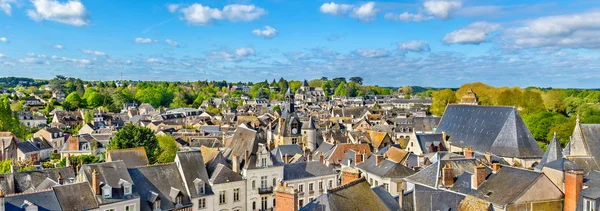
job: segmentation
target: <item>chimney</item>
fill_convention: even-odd
[[[70,153],[68,153],[66,157],[66,165],[67,167],[71,166],[70,159]]]
[[[92,173],[92,187],[95,194],[96,195],[101,195],[99,174],[95,168]]]
[[[376,161],[376,166],[378,166],[382,163],[384,159],[383,155],[375,155]]]
[[[275,194],[275,210],[280,211],[298,211],[299,207],[298,206],[298,194],[295,188],[287,185],[288,184],[282,184],[282,182],[280,182],[274,190]]]
[[[240,165],[239,158],[237,155],[232,155],[232,170],[237,173],[239,173],[240,169]]]
[[[442,131],[442,137],[444,142],[447,142],[447,135],[445,131]]]
[[[425,155],[421,154],[419,155],[418,156],[418,164],[416,165],[420,166],[423,166],[424,164],[424,156]]]
[[[289,157],[286,153],[284,156],[284,163],[287,163],[285,164],[289,163]]]
[[[248,162],[250,154],[248,150],[247,149],[244,153],[244,158],[245,162]]]
[[[477,190],[478,186],[485,181],[486,175],[485,167],[481,164],[477,166],[474,166],[474,170],[473,174],[471,178],[471,187],[472,189]]]
[[[442,169],[442,182],[444,186],[444,187],[449,188],[453,186],[454,182],[454,170],[450,164],[448,162]]]
[[[565,194],[564,205],[564,211],[575,211],[577,206],[577,202],[580,195],[582,189],[584,173],[583,171],[572,170],[565,172],[564,190]]]
[[[319,161],[324,164],[325,164],[324,161],[324,156],[322,152],[319,152]]]
[[[494,174],[499,172],[499,171],[501,167],[502,166],[498,163],[493,163],[492,166],[493,172]]]
[[[356,152],[355,155],[355,164],[362,163],[363,161],[363,154],[362,154],[358,152]]]
[[[346,167],[342,169],[342,185],[352,182],[359,179],[360,177],[360,172],[358,169],[347,167]]]
[[[474,151],[473,153],[472,147],[469,147],[465,149],[464,152],[464,157],[468,159],[473,158],[474,158]]]
[[[400,210],[404,210],[402,209],[403,207],[403,201],[404,193],[404,189],[402,188],[400,192],[398,197],[399,197],[398,203],[399,201],[399,206]]]

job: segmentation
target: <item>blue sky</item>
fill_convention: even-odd
[[[283,77],[289,79],[362,76],[366,83],[387,86],[417,85],[440,87],[456,87],[464,83],[479,81],[498,86],[526,86],[600,88],[600,0],[559,1],[459,0],[353,1],[268,0],[147,1],[112,1],[90,0],[74,1],[52,0],[0,0],[0,76],[20,76],[38,78],[50,78],[58,74],[92,80],[119,80],[121,70],[125,79],[144,80],[190,81],[199,80],[260,81]]]

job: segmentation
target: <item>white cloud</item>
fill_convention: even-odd
[[[191,24],[195,24],[204,25],[212,23],[215,20],[228,20],[232,22],[239,22],[237,21],[247,22],[256,20],[267,13],[263,8],[257,7],[253,5],[244,5],[236,4],[226,5],[222,10],[215,8],[211,8],[207,6],[202,6],[204,5],[196,3],[182,9],[178,10],[184,15],[181,19]]]
[[[160,60],[156,58],[149,58],[145,60],[147,63],[160,63]]]
[[[53,46],[55,49],[61,49],[65,48],[61,45],[57,44]]]
[[[444,36],[443,41],[449,44],[479,44],[487,41],[490,34],[494,32],[500,28],[499,24],[484,22],[475,22],[463,28],[449,33]]]
[[[380,11],[376,8],[375,7],[375,3],[373,2],[368,2],[357,8],[354,8],[351,14],[351,16],[360,20],[364,22],[369,22],[375,20],[376,15]]]
[[[105,54],[107,53],[97,51],[89,50],[82,49],[81,52],[88,55],[97,56],[108,56],[108,54]]]
[[[431,50],[429,45],[427,41],[418,40],[415,40],[411,41],[398,43],[398,48],[405,51],[420,52],[430,52]]]
[[[252,48],[237,48],[235,51],[236,55],[240,56],[241,57],[246,57],[252,55],[256,54],[255,53],[255,50]]]
[[[426,16],[420,13],[416,14],[405,12],[403,13],[398,15],[398,14],[391,13],[387,13],[384,17],[389,20],[401,21],[410,22],[419,22],[432,19],[432,17],[430,16]]]
[[[0,58],[6,57],[6,55],[5,54],[1,54],[0,52]]]
[[[8,39],[4,37],[0,37],[0,42],[5,43],[9,42],[8,41]]]
[[[137,37],[139,38],[135,38],[134,41],[135,43],[144,44],[156,43],[157,41],[150,38],[143,38]]]
[[[271,38],[277,35],[278,33],[279,32],[275,29],[269,26],[265,26],[263,30],[259,29],[256,29],[252,31],[253,34],[257,36],[261,36],[267,38]]]
[[[423,3],[423,5],[426,11],[431,14],[441,19],[448,19],[453,12],[462,7],[462,2],[458,0],[428,0]]]
[[[182,5],[178,4],[167,4],[167,8],[169,11],[169,12],[173,13],[177,11],[180,7]]]
[[[83,26],[89,24],[89,17],[86,9],[84,5],[79,1],[75,0],[71,0],[67,2],[60,2],[56,0],[31,0],[36,10],[28,10],[27,15],[31,18],[36,21],[48,20],[76,26]]]
[[[0,0],[0,10],[2,10],[6,15],[11,16],[12,14],[12,8],[11,4],[13,4],[17,3],[17,0]]]
[[[579,48],[596,49],[600,48],[600,11],[594,11],[577,14],[553,16],[542,17],[524,22],[523,26],[510,28],[505,31],[504,36],[509,42],[518,47],[548,47],[571,48]]]
[[[178,47],[179,45],[177,42],[169,39],[166,39],[165,42],[169,45],[170,45],[174,47]]]
[[[321,5],[320,10],[322,13],[334,15],[340,15],[344,14],[353,8],[353,6],[348,4],[337,4],[333,2],[329,2],[331,3],[325,3]]]
[[[357,49],[356,51],[355,49],[355,53],[361,56],[369,58],[377,58],[386,57],[390,55],[390,53],[388,50],[382,49]]]

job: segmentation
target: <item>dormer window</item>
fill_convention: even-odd
[[[106,184],[102,187],[102,194],[105,199],[111,198],[112,196],[112,187]]]
[[[183,205],[183,196],[180,195],[176,197],[175,202],[176,205],[179,206]]]
[[[162,201],[158,200],[154,202],[153,205],[153,209],[154,211],[161,210],[161,202]]]
[[[197,178],[194,180],[194,184],[198,195],[205,194],[205,182],[201,179]]]
[[[125,196],[127,196],[132,194],[132,184],[129,182],[123,179],[120,179],[119,184],[120,185],[122,186],[123,190]]]

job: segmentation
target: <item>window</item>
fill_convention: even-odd
[[[103,211],[115,211],[115,209],[106,209]]]
[[[318,186],[319,190],[323,190],[323,182],[321,181],[319,181]]]
[[[389,191],[389,184],[388,183],[384,183],[383,185],[385,190],[388,191]]]
[[[177,196],[176,199],[175,204],[178,205],[182,205],[183,203],[183,196],[179,195],[181,196]]]
[[[584,211],[595,211],[595,200],[591,199],[584,198]]]
[[[252,189],[255,189],[256,187],[256,182],[254,179],[252,182]]]
[[[125,211],[134,211],[135,209],[135,205],[129,205],[125,206]]]
[[[219,204],[221,205],[226,203],[226,191],[220,191],[220,193]]]
[[[204,198],[202,198],[198,200],[198,209],[205,209],[206,207],[206,199]]]
[[[328,188],[333,188],[333,180],[329,180]]]
[[[301,193],[305,192],[304,191],[303,187],[305,186],[303,184],[299,184],[298,192]]]
[[[373,183],[374,185],[373,180],[373,179],[371,178],[369,183],[372,185]]]
[[[309,190],[311,193],[314,189],[313,185],[315,184],[313,183],[309,183]]]
[[[313,202],[313,198],[308,198],[308,202],[309,204],[312,200]]]
[[[261,176],[261,188],[267,188],[267,176]]]
[[[263,167],[267,167],[268,166],[267,163],[267,158],[261,158],[261,164]]]
[[[272,186],[275,187],[277,186],[277,178],[273,178],[273,181]]]
[[[256,210],[256,203],[254,200],[252,203],[252,210]]]
[[[297,139],[298,138],[295,137],[291,138],[292,144],[297,144]]]
[[[240,200],[239,198],[240,190],[241,189],[237,188],[233,190],[233,198],[234,202],[236,202]]]
[[[261,208],[264,210],[268,209],[267,208],[267,197],[261,197]]]
[[[197,179],[194,180],[194,184],[196,189],[196,191],[198,195],[203,194],[205,194],[205,185],[204,181],[201,181],[203,180],[197,178]]]
[[[160,199],[156,199],[158,200],[154,202],[153,206],[153,210],[160,210],[161,208]]]
[[[378,182],[379,181],[375,180],[375,186],[378,186]]]
[[[112,194],[112,188],[110,186],[106,185],[102,188],[102,192],[105,199],[110,198],[111,198]]]
[[[300,199],[298,205],[298,207],[303,207],[304,204],[304,200],[302,199]]]
[[[124,185],[124,194],[126,195],[130,195],[131,193],[131,185]]]

